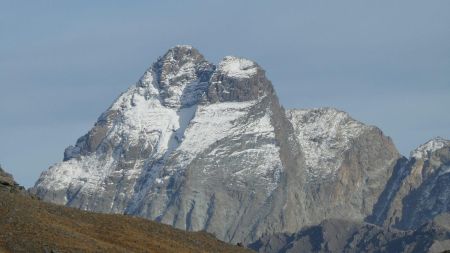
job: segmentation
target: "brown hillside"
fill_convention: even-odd
[[[92,213],[42,202],[25,195],[0,190],[0,252],[142,252],[251,252],[248,250],[219,241],[211,235],[204,232],[187,232],[175,229],[169,226],[144,219],[120,215],[113,215]]]

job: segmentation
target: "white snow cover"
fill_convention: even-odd
[[[120,147],[124,149],[135,147],[142,149],[149,149],[153,151],[149,159],[157,160],[162,158],[175,148],[178,138],[182,138],[185,128],[195,112],[196,107],[180,108],[180,103],[183,89],[189,85],[199,84],[195,79],[195,73],[192,62],[187,61],[177,72],[165,75],[163,80],[169,87],[170,96],[166,97],[168,101],[161,101],[161,94],[166,92],[156,87],[154,82],[155,78],[151,68],[144,73],[138,84],[133,85],[116,100],[106,112],[118,112],[121,116],[116,118],[114,122],[109,122],[107,135],[105,139],[114,147]],[[43,173],[41,185],[46,185],[49,189],[56,190],[82,186],[81,192],[89,192],[95,189],[98,191],[105,179],[112,173],[118,173],[111,170],[117,165],[119,157],[115,154],[109,154],[99,158],[96,153],[56,164]],[[138,178],[141,173],[145,160],[135,162],[135,167],[123,173],[129,179]],[[183,82],[169,83],[172,79],[183,75],[187,76]],[[175,61],[169,52],[165,61]]]
[[[152,145],[154,149],[159,151],[161,156],[167,149],[173,131],[179,128],[179,117],[176,109],[169,108],[162,106],[159,100],[154,98],[146,99],[144,95],[139,93],[140,88],[135,88],[133,94],[126,93],[120,105],[114,104],[111,110],[120,110],[122,115],[121,124],[115,124],[109,134],[109,137],[118,136],[115,138],[120,138],[125,140],[132,145],[138,145],[140,140],[146,140],[145,145]],[[117,139],[117,145],[121,140]]]
[[[177,148],[172,153],[177,165],[176,170],[184,169],[196,157],[200,154],[206,151],[215,143],[225,138],[230,138],[238,142],[240,142],[243,135],[250,135],[254,138],[262,137],[267,138],[275,138],[274,129],[270,121],[270,112],[266,112],[264,116],[258,119],[250,121],[246,124],[239,124],[238,121],[248,117],[248,113],[252,106],[261,101],[255,99],[254,101],[238,102],[226,102],[203,105],[199,105],[187,128],[184,132],[184,138]],[[271,143],[258,146],[258,149],[248,149],[233,152],[229,149],[233,146],[226,145],[222,148],[216,148],[209,150],[208,156],[218,159],[223,156],[239,158],[248,164],[242,164],[241,168],[231,174],[230,180],[238,185],[248,181],[245,177],[251,177],[266,186],[266,192],[268,196],[276,188],[282,169],[282,165],[279,156],[279,147]],[[215,177],[213,170],[215,168],[204,167],[202,171],[204,181],[211,177]],[[161,183],[169,179],[166,175],[155,179]]]
[[[450,141],[445,139],[441,137],[436,137],[423,144],[416,149],[411,152],[410,156],[415,158],[418,159],[423,159],[433,152],[446,146],[450,146]]]
[[[288,117],[293,125],[295,130],[296,135],[305,156],[309,180],[313,180],[319,178],[325,179],[335,175],[341,164],[343,159],[342,153],[346,151],[350,146],[352,140],[361,134],[364,130],[370,127],[353,119],[345,112],[332,108],[319,108],[317,109],[295,109],[287,111]]]
[[[106,159],[99,163],[99,157],[94,155],[83,157],[79,160],[70,160],[56,164],[50,167],[49,170],[45,171],[41,177],[46,180],[41,183],[48,186],[49,189],[54,190],[65,189],[71,186],[73,187],[82,186],[84,191],[98,190],[101,185],[102,181],[111,171],[104,168],[111,168],[114,162],[112,159]]]
[[[233,133],[234,129],[233,121],[245,115],[251,106],[255,104],[256,101],[250,101],[246,102],[225,102],[199,106],[196,113],[196,117],[191,121],[186,133],[190,138],[185,140],[180,146],[180,150],[182,150],[193,154],[202,152],[203,150],[216,141],[221,139]]]
[[[256,74],[257,72],[257,68],[256,64],[252,61],[242,58],[240,58],[232,56],[227,56],[220,62],[219,67],[219,71],[220,71],[228,76],[236,78],[248,78]]]
[[[128,91],[122,94],[110,108],[109,111],[119,111],[122,116],[117,121],[110,125],[110,129],[106,137],[113,146],[123,146],[123,148],[138,146],[143,149],[150,148],[154,151],[151,158],[156,159],[163,157],[166,153],[176,130],[180,128],[180,118],[179,114],[188,109],[177,110],[163,106],[157,98],[144,96],[146,93],[143,87],[132,86]],[[113,154],[106,155],[100,159],[95,153],[87,156],[81,156],[80,159],[73,159],[59,163],[51,167],[46,173],[44,179],[48,181],[48,187],[55,190],[68,188],[70,185],[79,184],[83,185],[82,191],[89,191],[101,186],[101,184],[108,175],[113,172],[112,169],[117,162]],[[129,178],[137,178],[141,172],[141,168],[134,168],[123,173]]]

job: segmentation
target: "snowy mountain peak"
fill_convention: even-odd
[[[33,191],[46,200],[87,210],[138,215],[168,223],[183,229],[212,231],[223,240],[235,240],[254,235],[237,221],[248,220],[252,226],[261,222],[249,218],[266,216],[265,206],[273,197],[282,180],[281,175],[285,168],[297,169],[296,160],[284,166],[290,157],[286,155],[280,156],[281,150],[288,150],[288,135],[277,129],[285,118],[284,112],[279,105],[270,81],[265,77],[265,72],[254,62],[227,56],[218,68],[206,61],[196,49],[186,46],[178,46],[170,49],[148,69],[138,83],[124,92],[100,118],[92,129],[78,140],[75,146],[67,147],[63,162],[55,164],[42,174]],[[245,78],[236,77],[239,71],[247,74]],[[233,216],[221,211],[236,210]],[[231,207],[223,208],[224,204]]]
[[[378,195],[382,190],[398,154],[390,140],[374,127],[366,126],[352,119],[345,113],[331,108],[306,110],[285,111],[279,103],[272,85],[259,65],[252,61],[235,57],[226,57],[216,66],[206,61],[197,50],[189,46],[177,46],[170,49],[147,70],[137,84],[128,88],[98,120],[92,129],[65,152],[64,160],[43,172],[32,191],[45,201],[98,212],[123,213],[149,218],[187,230],[205,230],[214,234],[221,240],[236,242],[252,241],[261,235],[269,232],[294,231],[325,218],[365,217],[370,211]]]
[[[201,101],[205,102],[208,101],[213,103],[220,102],[238,102],[251,101],[269,95],[274,95],[275,93],[270,81],[266,78],[264,70],[256,63],[247,59],[231,56],[227,56],[216,66],[208,62],[196,49],[191,46],[182,45],[171,48],[150,67],[144,74],[136,86],[146,88],[144,97],[158,97],[162,105],[172,108],[185,108],[197,104]]]
[[[418,148],[411,152],[410,156],[417,159],[423,159],[427,157],[433,152],[438,150],[446,146],[450,146],[450,140],[447,140],[441,137],[436,137],[419,146]]]
[[[238,78],[249,78],[255,75],[256,75],[258,67],[256,63],[247,59],[231,56],[226,56],[219,64],[219,71],[220,71],[225,75],[229,77]]]

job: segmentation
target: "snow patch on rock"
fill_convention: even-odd
[[[251,101],[247,102],[228,102],[203,105],[198,106],[196,117],[191,120],[190,125],[185,134],[191,138],[185,140],[180,146],[180,150],[193,154],[199,153],[201,152],[215,142],[231,134],[235,129],[234,121],[245,115],[251,106],[255,104],[255,101]]]
[[[219,71],[230,77],[237,78],[249,78],[253,76],[257,73],[257,65],[252,61],[242,58],[240,58],[232,56],[227,56],[220,62],[219,67]]]

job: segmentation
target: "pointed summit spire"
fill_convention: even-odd
[[[156,89],[164,105],[170,107],[184,107],[189,106],[199,101],[200,97],[206,92],[207,86],[207,82],[215,68],[212,64],[205,60],[204,56],[196,49],[191,46],[185,45],[178,45],[170,49],[153,64],[145,73],[138,83],[142,87],[148,87]]]
[[[191,46],[185,46],[187,45],[180,46],[180,45],[169,49],[163,56],[159,58],[157,62],[152,66],[154,72],[155,72],[157,80],[162,86],[173,85],[178,85],[184,81],[186,81],[195,77],[197,69],[200,65],[212,65],[206,61],[203,55],[199,53],[199,51]]]

